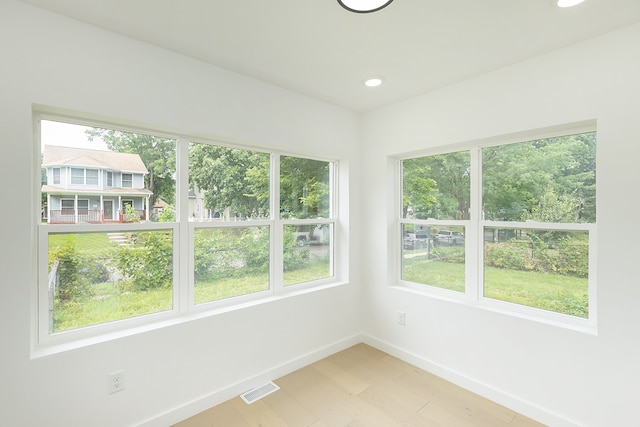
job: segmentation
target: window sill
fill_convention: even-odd
[[[478,299],[470,297],[466,294],[439,288],[435,288],[424,285],[424,289],[417,287],[423,285],[399,284],[389,286],[394,290],[400,292],[405,292],[433,299],[461,305],[498,314],[552,326],[590,335],[597,336],[598,333],[596,318],[586,319],[545,310],[482,297]]]
[[[334,282],[292,290],[288,290],[277,295],[271,294],[267,297],[254,299],[236,304],[222,305],[210,305],[206,308],[194,307],[189,312],[179,313],[174,311],[154,314],[132,319],[123,320],[103,325],[98,325],[56,334],[48,338],[47,343],[33,342],[31,352],[31,359],[36,359],[136,335],[165,328],[253,307],[346,285],[347,281],[334,281]]]

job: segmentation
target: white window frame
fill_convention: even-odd
[[[106,187],[110,188],[113,187],[113,172],[111,171],[106,171]]]
[[[60,185],[61,183],[61,168],[57,167],[58,168],[52,168],[52,184],[55,185]]]
[[[282,230],[285,224],[294,224],[294,220],[280,220],[279,215],[279,156],[284,155],[303,158],[312,158],[298,154],[246,147],[212,140],[204,140],[185,134],[178,135],[150,129],[128,127],[115,123],[97,121],[93,118],[60,114],[54,109],[44,107],[34,112],[34,124],[37,134],[33,168],[39,179],[41,170],[40,147],[40,120],[50,120],[73,124],[148,134],[176,140],[176,222],[170,223],[146,222],[140,223],[96,224],[42,224],[38,215],[34,212],[34,223],[37,228],[37,265],[38,277],[34,300],[32,353],[37,357],[107,340],[186,321],[205,315],[215,315],[224,311],[246,307],[247,303],[258,304],[304,292],[345,284],[346,265],[336,259],[337,249],[340,239],[338,207],[338,160],[318,159],[331,163],[331,217],[327,218],[301,221],[331,224],[333,229],[332,252],[333,261],[331,277],[282,287]],[[193,300],[193,241],[194,229],[212,224],[189,221],[188,202],[188,146],[190,142],[202,143],[271,153],[271,193],[270,218],[263,220],[212,222],[217,227],[267,226],[271,229],[270,286],[268,291],[194,305]],[[171,230],[173,237],[173,308],[169,310],[55,333],[49,333],[48,280],[48,237],[50,233],[90,233],[159,231]],[[40,205],[40,186],[34,186],[34,202]],[[74,199],[68,199],[74,201],[74,211],[78,208]]]
[[[597,291],[596,287],[597,223],[544,223],[532,221],[521,222],[509,221],[489,221],[481,218],[482,206],[482,165],[481,152],[483,148],[574,134],[597,131],[595,120],[588,120],[549,128],[492,138],[399,156],[394,158],[395,180],[394,214],[396,226],[390,236],[389,253],[394,255],[392,283],[401,289],[476,307],[591,334],[597,334]],[[484,297],[483,283],[484,279],[484,267],[483,252],[484,244],[483,231],[485,227],[533,229],[556,231],[583,231],[589,233],[588,318],[584,318]],[[402,161],[419,157],[457,152],[470,151],[471,173],[470,201],[471,211],[470,220],[408,220],[401,217],[402,207]],[[458,292],[433,286],[402,280],[402,224],[412,224],[428,226],[465,226],[465,293]]]

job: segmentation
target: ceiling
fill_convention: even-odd
[[[371,110],[518,62],[640,21],[640,0],[588,0],[572,8],[558,8],[553,0],[396,0],[385,9],[371,14],[357,14],[346,11],[333,0],[21,0],[28,3],[291,90],[359,112]],[[362,82],[369,76],[384,76],[384,84],[376,88],[366,88]]]

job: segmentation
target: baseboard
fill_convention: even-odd
[[[557,427],[581,427],[581,424],[549,411],[539,406],[493,387],[434,362],[400,348],[387,342],[365,334],[362,338],[362,342],[385,352],[461,387],[486,398],[546,425]]]
[[[136,424],[142,427],[167,427],[201,412],[216,405],[233,398],[250,389],[288,374],[324,358],[362,342],[364,338],[360,333],[344,339],[273,367],[257,375],[242,380],[238,382],[195,399],[191,401],[175,407],[163,413]]]

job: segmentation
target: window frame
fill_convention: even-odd
[[[282,231],[285,221],[280,219],[278,214],[279,198],[279,156],[287,155],[309,159],[314,157],[263,148],[259,149],[226,142],[199,138],[191,135],[167,133],[154,128],[130,127],[117,122],[97,120],[79,113],[67,114],[48,107],[40,107],[33,110],[33,124],[36,132],[33,169],[38,172],[38,179],[34,181],[34,202],[40,207],[41,191],[40,181],[41,161],[40,157],[41,141],[40,120],[48,120],[77,125],[147,134],[176,140],[176,222],[157,222],[102,224],[42,224],[38,215],[34,212],[36,265],[36,276],[32,317],[34,326],[32,351],[35,356],[51,354],[86,345],[190,320],[198,317],[213,315],[230,310],[240,309],[248,304],[258,304],[308,291],[320,290],[326,287],[345,284],[346,269],[336,257],[340,224],[338,201],[338,159],[315,159],[330,162],[332,166],[331,184],[332,188],[331,195],[332,217],[313,221],[333,224],[332,256],[333,260],[332,277],[294,285],[282,286]],[[270,285],[267,291],[198,304],[193,302],[193,231],[208,224],[189,221],[188,202],[188,147],[190,142],[205,143],[225,147],[265,152],[271,155],[270,184],[270,219],[259,220],[216,222],[215,227],[270,226]],[[48,234],[61,232],[74,233],[139,232],[172,229],[173,237],[173,309],[53,333],[49,333],[49,320],[47,280],[48,276]],[[70,198],[74,205],[74,211],[78,208],[75,199]],[[130,173],[132,186],[135,177]]]
[[[389,252],[393,254],[392,277],[391,285],[400,289],[508,315],[592,334],[597,334],[597,220],[592,223],[549,223],[533,221],[522,222],[485,220],[481,218],[482,206],[482,149],[528,141],[597,131],[597,124],[595,120],[584,121],[490,138],[410,153],[392,157],[395,178],[394,215],[395,228],[390,233]],[[585,318],[490,298],[484,296],[484,261],[483,257],[484,243],[483,232],[486,227],[499,228],[515,228],[557,231],[583,231],[589,234],[588,314]],[[439,220],[433,219],[419,220],[402,218],[402,161],[413,158],[458,152],[467,149],[470,153],[471,174],[470,199],[471,212],[469,220]],[[406,223],[427,226],[465,226],[465,292],[459,292],[404,280],[402,278],[402,228]]]

